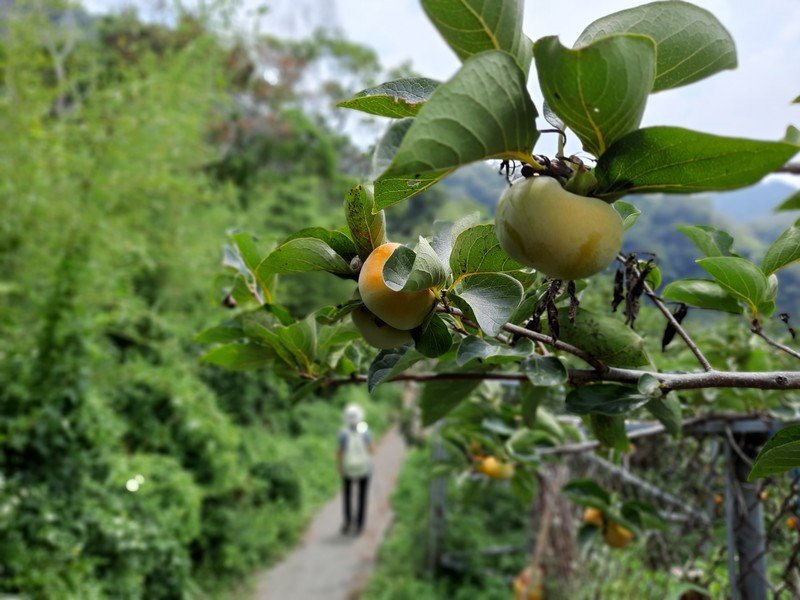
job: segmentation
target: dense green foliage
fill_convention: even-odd
[[[0,532],[0,592],[39,598],[174,598],[222,586],[281,554],[296,538],[310,515],[337,486],[332,452],[344,402],[360,401],[377,433],[386,428],[391,390],[373,401],[360,389],[326,393],[293,406],[291,385],[270,372],[235,375],[198,363],[199,348],[191,338],[207,321],[223,314],[228,275],[209,286],[220,271],[220,241],[227,229],[247,224],[279,236],[301,225],[323,225],[350,183],[338,162],[354,150],[317,119],[299,110],[289,87],[270,97],[269,112],[259,117],[233,101],[232,93],[258,98],[265,91],[246,74],[253,69],[240,50],[225,47],[188,14],[173,28],[144,24],[131,15],[94,19],[74,8],[52,6],[48,11],[11,12],[0,38],[0,213]],[[352,71],[369,70],[370,54],[334,40],[315,40],[300,48],[265,42],[298,71],[323,54],[353,57]],[[288,279],[277,296],[299,317],[333,286],[312,287]]]

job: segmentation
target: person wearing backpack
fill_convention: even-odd
[[[350,404],[344,410],[344,428],[339,432],[337,460],[339,470],[343,484],[343,504],[344,520],[341,530],[342,534],[353,533],[357,536],[362,532],[365,520],[368,486],[372,468],[371,456],[373,452],[372,440],[361,407],[355,404]],[[358,497],[355,521],[353,521],[352,499],[353,493],[353,488],[357,488]]]

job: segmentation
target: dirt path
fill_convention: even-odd
[[[388,431],[377,446],[374,458],[375,467],[369,491],[368,514],[364,532],[359,537],[345,536],[339,533],[342,520],[341,493],[323,507],[313,520],[298,546],[281,562],[258,578],[256,600],[349,600],[357,597],[368,581],[378,549],[391,523],[392,517],[390,498],[407,449],[396,427]]]

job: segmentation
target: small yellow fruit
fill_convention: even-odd
[[[625,548],[633,539],[634,535],[630,530],[614,522],[609,522],[604,533],[604,539],[609,546],[613,548]]]
[[[399,330],[388,325],[379,319],[364,307],[360,307],[351,313],[351,317],[354,324],[364,338],[365,341],[372,346],[379,349],[389,349],[398,347],[413,341],[412,337],[408,331]]]
[[[504,192],[496,212],[496,233],[501,246],[507,254],[522,264],[535,268],[546,275],[555,279],[572,280],[594,275],[609,265],[621,248],[623,229],[621,217],[611,205],[599,199],[576,195],[564,189],[555,178],[538,176],[517,181]]]
[[[786,525],[788,529],[793,530],[798,529],[798,525],[800,524],[797,516],[791,516],[786,519]]]
[[[714,497],[714,503],[717,505],[722,505],[724,501],[724,497],[720,494],[715,494]]]
[[[386,243],[373,250],[361,267],[358,284],[359,293],[367,309],[384,322],[392,327],[401,330],[410,330],[420,325],[434,306],[435,298],[434,292],[430,289],[412,292],[400,291],[394,291],[387,286],[383,277],[383,269],[385,264],[399,244],[393,243]]]
[[[514,464],[510,463],[506,463],[499,460],[493,456],[488,456],[481,461],[477,466],[477,470],[483,473],[493,479],[503,480],[512,478],[515,472]]]
[[[598,528],[602,528],[604,519],[602,512],[598,508],[589,507],[584,511],[583,522],[586,524],[592,525]]]
[[[514,580],[513,584],[514,596],[515,600],[541,600],[544,596],[544,590],[540,576],[534,576],[530,566],[521,571]]]

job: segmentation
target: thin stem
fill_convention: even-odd
[[[646,282],[644,285],[644,292],[657,307],[694,355],[704,370],[708,372],[714,371],[713,367],[696,344],[681,325],[674,317],[670,311],[659,297]],[[617,260],[625,265],[626,257],[621,253],[617,255]],[[638,267],[634,267],[634,271],[638,277],[641,273]]]
[[[548,345],[558,350],[564,351],[577,357],[601,371],[606,368],[601,362],[584,351],[577,347],[559,340],[555,340],[550,336],[508,323],[502,327],[506,332],[538,342]],[[448,306],[436,308],[440,312],[453,315],[460,318],[462,322],[472,327],[479,328],[479,326],[467,319],[461,310]]]
[[[770,345],[786,353],[795,358],[800,359],[800,352],[797,351],[775,340],[764,333],[760,324],[757,324],[750,330],[761,338]]]
[[[800,174],[800,163],[788,163],[782,167],[775,170],[774,172],[779,173]]]

